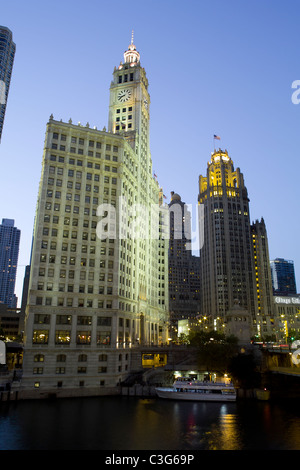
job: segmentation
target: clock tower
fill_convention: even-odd
[[[113,74],[113,80],[110,87],[110,97],[109,112],[108,131],[117,134],[122,134],[134,149],[137,142],[143,142],[144,148],[149,154],[149,113],[150,97],[148,91],[148,82],[144,68],[140,65],[140,55],[133,43],[133,32],[132,34],[131,43],[128,47],[128,50],[124,52],[124,61],[117,67],[115,67]],[[139,139],[136,138],[139,134]]]

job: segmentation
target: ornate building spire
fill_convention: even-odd
[[[124,52],[124,62],[127,63],[128,63],[133,66],[134,65],[136,65],[140,60],[140,55],[136,49],[136,47],[133,43],[134,37],[134,31],[132,30],[131,40],[131,44],[128,46],[128,50]]]

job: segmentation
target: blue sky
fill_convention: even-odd
[[[300,106],[292,103],[292,82],[300,79],[299,45],[300,33],[299,23],[300,5],[299,0],[208,0],[164,0],[100,1],[54,0],[50,2],[10,0],[1,4],[0,24],[11,28],[16,46],[16,54],[0,150],[0,218],[13,218],[17,227],[22,230],[16,293],[21,298],[24,269],[29,260],[46,125],[51,113],[59,120],[86,123],[101,129],[108,123],[109,88],[114,67],[119,64],[134,32],[134,42],[141,56],[141,62],[147,73],[151,98],[150,144],[154,170],[169,202],[171,191],[178,192],[186,203],[196,205],[199,174],[204,175],[213,149],[213,133],[222,137],[217,146],[227,150],[234,163],[243,172],[249,195],[251,222],[264,216],[268,233],[270,258],[281,257],[294,260],[298,285],[300,281],[299,227],[299,200]]]

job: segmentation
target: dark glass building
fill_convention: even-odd
[[[187,205],[183,202],[178,194],[171,192],[171,201],[169,205],[170,217],[170,232],[169,255],[169,304],[171,329],[176,330],[178,320],[187,319],[195,319],[200,312],[200,266],[199,257],[192,254],[191,231],[191,214],[187,209]]]
[[[290,260],[286,260],[282,258],[277,258],[271,261],[271,267],[272,281],[273,291],[274,295],[283,295],[296,294],[296,284],[294,268],[294,263]]]
[[[12,39],[12,32],[6,27],[0,25],[0,139],[1,141],[3,127],[7,101],[11,78],[16,47],[16,46]]]
[[[14,308],[17,306],[17,298],[14,293],[15,287],[20,239],[20,230],[14,227],[14,220],[10,219],[2,219],[2,223],[0,226],[0,303],[6,304],[8,306]]]

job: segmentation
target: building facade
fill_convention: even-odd
[[[7,102],[14,60],[16,46],[13,40],[12,32],[6,27],[0,25],[0,141],[1,141]]]
[[[271,261],[271,268],[273,291],[274,295],[284,296],[292,294],[296,294],[296,283],[294,267],[294,262],[290,260],[286,260],[282,258],[277,258]]]
[[[25,332],[25,349],[22,386],[29,390],[43,391],[54,390],[85,390],[81,393],[98,393],[102,387],[113,387],[125,377],[130,369],[131,351],[138,346],[166,343],[168,336],[168,273],[167,260],[168,246],[162,238],[160,211],[164,209],[161,189],[153,176],[149,140],[150,99],[146,74],[140,63],[140,56],[132,41],[124,55],[124,61],[114,69],[110,90],[108,131],[55,120],[51,116],[47,125],[40,185],[35,221]]]
[[[173,336],[177,336],[178,321],[184,319],[195,319],[200,313],[200,270],[199,257],[192,255],[191,212],[187,210],[187,206],[181,199],[180,195],[172,192],[169,207],[170,214],[169,217],[170,233],[169,250],[169,301],[170,319]]]
[[[251,328],[256,329],[257,298],[254,291],[255,284],[254,267],[249,212],[249,199],[243,176],[238,167],[235,171],[232,161],[227,152],[219,149],[214,151],[208,164],[206,176],[199,175],[199,193],[198,202],[202,209],[200,213],[200,231],[204,236],[200,237],[201,297],[201,316],[210,319],[210,327],[220,330],[224,324],[226,313],[238,301],[240,306],[248,311],[251,317]]]
[[[276,340],[286,342],[290,342],[300,339],[300,295],[290,295],[288,296],[274,296],[275,323],[276,329]]]
[[[257,334],[263,338],[271,335],[275,335],[275,315],[273,298],[272,281],[269,255],[268,240],[266,226],[263,218],[259,221],[257,220],[251,224],[251,229],[253,249],[255,276],[255,280],[257,300]]]
[[[14,219],[2,219],[2,223],[0,226],[0,303],[5,304],[9,307],[13,308],[17,308],[17,298],[14,292],[15,291],[15,287],[17,272],[17,268],[19,252],[20,238],[21,233],[19,229],[14,226]]]

